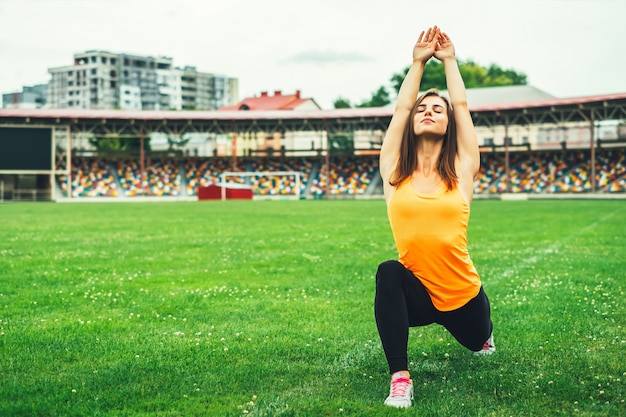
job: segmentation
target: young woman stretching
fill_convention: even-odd
[[[399,90],[396,107],[384,139],[380,154],[380,172],[383,180],[388,216],[398,253],[398,260],[390,260],[379,264],[376,277],[375,318],[391,376],[391,390],[384,404],[395,407],[410,407],[413,399],[413,386],[408,369],[407,350],[409,328],[436,323],[445,327],[461,345],[478,353],[490,354],[495,351],[489,303],[467,249],[467,231],[475,177],[479,169],[480,158],[476,135],[466,99],[465,87],[456,61],[454,47],[448,35],[435,26],[421,33],[413,49],[413,62]],[[430,89],[418,98],[421,79],[426,63],[434,57],[443,63],[449,100]]]

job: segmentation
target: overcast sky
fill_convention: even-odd
[[[529,84],[558,97],[572,97],[626,92],[626,0],[436,0],[173,0],[0,0],[0,93],[19,91],[22,86],[48,82],[48,67],[71,65],[74,53],[95,50],[173,57],[175,66],[195,66],[199,71],[239,78],[240,99],[278,90],[290,95],[299,89],[303,96],[312,98],[325,109],[330,109],[334,100],[342,96],[355,104],[369,98],[381,85],[389,86],[391,76],[410,64],[412,47],[422,29],[437,23],[452,38],[459,59],[471,59],[483,66],[493,64],[527,74]]]

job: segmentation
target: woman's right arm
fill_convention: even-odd
[[[420,84],[426,62],[434,55],[440,30],[435,26],[426,31],[422,31],[413,49],[413,62],[399,90],[396,104],[393,115],[385,135],[381,148],[379,160],[380,171],[383,182],[385,196],[389,195],[390,187],[389,182],[398,162],[402,137],[411,111],[419,93]]]

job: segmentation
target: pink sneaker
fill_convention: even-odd
[[[473,353],[476,355],[490,355],[495,352],[496,349],[493,338],[493,332],[488,339],[484,344],[482,349],[479,351]]]
[[[407,408],[412,405],[413,393],[413,387],[412,380],[406,377],[398,377],[391,382],[389,395],[384,402],[385,405],[398,408]]]

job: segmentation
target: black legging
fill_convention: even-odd
[[[422,283],[398,261],[390,260],[379,264],[376,277],[375,316],[378,330],[391,373],[408,369],[407,351],[409,327],[421,326],[437,323],[445,327],[460,344],[473,351],[480,351],[492,332],[489,301],[482,287],[478,295],[460,308],[449,312],[441,312],[435,308],[430,297]]]

